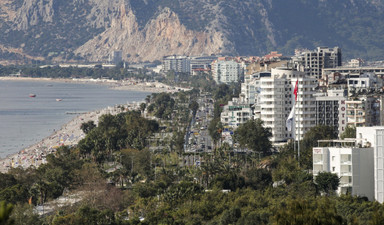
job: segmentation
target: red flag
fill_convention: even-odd
[[[298,85],[298,80],[297,80],[295,85],[294,92],[295,97],[295,101],[297,101]]]

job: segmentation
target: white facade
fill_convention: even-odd
[[[289,80],[284,77],[276,76],[272,75],[272,77],[266,77],[260,79],[260,115],[261,119],[264,123],[264,126],[271,128],[272,136],[271,142],[280,142],[288,139],[285,123],[286,125],[286,119],[290,111],[292,104],[292,100],[291,95],[292,91],[291,86]]]
[[[316,80],[315,78],[310,78],[303,77],[291,80],[291,83],[294,88],[297,79],[298,81],[298,86],[297,99],[295,107],[295,140],[302,140],[306,132],[311,128],[316,126],[316,100],[314,94],[315,94]]]
[[[233,101],[228,101],[228,105],[224,106],[224,108],[220,116],[221,122],[225,128],[230,128],[235,129],[240,125],[244,123],[249,120],[253,119],[253,111],[250,106],[249,104],[243,103],[237,101],[235,101],[239,99],[233,99]]]
[[[262,72],[251,75],[246,75],[244,81],[241,85],[241,98],[242,96],[244,102],[246,102],[251,105],[255,104],[259,104],[260,98],[259,93],[261,92],[260,83],[260,78],[263,77],[271,77],[271,73],[269,72]]]
[[[384,127],[356,127],[356,136],[358,144],[362,146],[372,146],[374,150],[374,194],[375,198],[378,202],[383,203],[384,201]]]
[[[358,93],[357,92],[361,91],[365,91],[367,92],[371,90],[381,89],[383,86],[383,80],[373,73],[366,73],[356,77],[352,77],[347,79],[348,87],[348,92],[350,96],[352,92]]]
[[[238,82],[241,74],[241,70],[240,66],[237,62],[233,61],[225,61],[219,60],[212,63],[212,71],[213,79],[214,79],[216,83],[222,83],[229,84],[233,82]]]
[[[163,58],[163,71],[166,72],[173,71],[178,72],[189,73],[190,71],[190,59],[186,56],[178,56],[175,55],[171,56],[167,56]]]
[[[308,79],[312,81],[314,79],[307,78],[303,78],[304,74],[293,69],[287,68],[275,68],[271,70],[271,77],[260,77],[260,91],[259,95],[260,99],[259,104],[255,106],[255,109],[259,109],[260,113],[255,112],[255,115],[259,114],[264,123],[264,126],[271,128],[272,134],[273,136],[271,140],[273,142],[281,142],[293,137],[291,133],[286,130],[286,121],[294,103],[294,97],[293,92],[296,81],[298,80],[305,83],[298,85],[303,89],[299,91],[299,95],[301,95],[301,100],[299,97],[296,112],[296,132],[302,134],[304,133],[303,126],[307,121],[306,115],[301,112],[307,108],[298,104],[307,102],[309,95],[307,92],[309,91],[306,83]],[[297,115],[301,115],[301,121],[297,120]]]
[[[350,100],[346,101],[346,105],[347,123],[348,126],[360,127],[365,126],[373,126],[380,125],[381,121],[380,120],[381,115],[380,114],[380,106],[381,108],[380,100],[374,97],[366,96],[362,96],[356,100]]]
[[[353,195],[364,196],[370,200],[374,200],[374,167],[373,148],[340,147],[315,147],[313,150],[313,175],[315,176],[320,172],[329,172],[337,174],[340,179],[340,183],[337,192],[339,194],[345,194],[349,193]]]

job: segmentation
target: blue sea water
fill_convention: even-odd
[[[50,135],[64,124],[68,122],[78,115],[68,114],[66,112],[83,112],[96,110],[115,105],[141,101],[151,93],[145,92],[126,91],[112,90],[105,86],[94,84],[84,84],[37,81],[6,81],[0,80],[0,158],[17,152],[37,142]],[[36,94],[36,97],[29,97],[30,94]],[[56,101],[56,99],[62,99],[62,101]]]

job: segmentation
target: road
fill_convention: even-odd
[[[213,113],[213,107],[214,107],[212,98],[207,94],[201,94],[197,101],[199,108],[192,120],[185,138],[185,146],[184,151],[187,153],[192,153],[195,155],[199,153],[208,152],[212,152],[213,148],[213,143],[212,139],[209,134],[208,129],[209,124],[212,119]],[[200,164],[196,156],[194,156],[194,161],[193,159],[194,164]],[[190,161],[190,158],[188,156],[188,160],[184,161]]]

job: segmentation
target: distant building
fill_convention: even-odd
[[[218,57],[216,56],[193,56],[195,57],[190,57],[190,73],[193,74],[197,72],[206,72],[211,70],[211,65],[213,61],[217,60]]]
[[[371,91],[376,91],[382,89],[383,85],[383,80],[373,73],[365,73],[357,77],[351,77],[347,79],[348,89],[349,96],[351,96],[353,92],[354,93],[367,93]]]
[[[355,59],[351,59],[349,63],[348,64],[349,67],[361,67],[365,65],[365,64],[364,60],[363,60],[359,58]]]
[[[339,73],[347,77],[347,78],[352,77],[358,77],[362,74],[367,73],[374,73],[379,76],[384,76],[384,67],[371,67],[367,66],[363,67],[346,67],[342,66],[344,67],[330,68],[324,68],[323,70],[323,74]]]
[[[120,64],[118,63],[122,62],[122,51],[113,51],[112,58],[112,63],[115,65]]]
[[[173,71],[175,72],[190,73],[190,61],[189,57],[185,56],[178,56],[175,55],[171,56],[165,56],[163,59],[163,71],[166,72]]]
[[[233,82],[235,83],[238,82],[241,74],[241,70],[240,65],[236,62],[232,60],[226,61],[228,60],[222,60],[218,60],[213,62],[212,65],[212,72],[213,78],[216,83],[222,83],[229,84]]]
[[[296,69],[299,71],[305,72],[307,76],[318,79],[322,78],[322,70],[326,68],[335,68],[342,65],[342,56],[341,49],[338,47],[331,48],[325,47],[316,47],[318,48],[312,51],[306,49],[302,50],[296,50],[295,55],[292,59],[292,61]]]
[[[250,105],[242,102],[240,102],[238,98],[236,98],[231,101],[228,102],[228,105],[225,105],[221,114],[220,119],[221,117],[221,122],[225,128],[228,128],[235,129],[240,125],[244,123],[249,120],[253,119],[253,111]]]
[[[259,93],[261,92],[260,83],[260,78],[265,77],[271,77],[271,73],[269,72],[260,72],[252,75],[246,75],[244,81],[241,85],[241,93],[240,98],[243,98],[243,101],[247,103],[252,105],[254,104],[258,104],[259,100]]]
[[[378,98],[371,96],[360,96],[356,99],[346,100],[347,126],[359,127],[370,126],[376,126],[381,124],[380,117],[380,108],[381,106],[380,101]]]
[[[347,124],[346,105],[346,101],[347,99],[345,90],[328,90],[327,94],[320,96],[316,96],[316,125],[325,125],[334,127],[336,132],[340,135],[344,131]]]

